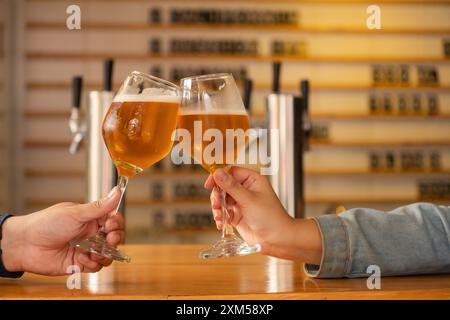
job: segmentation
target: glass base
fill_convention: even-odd
[[[106,242],[105,238],[98,234],[94,236],[87,239],[81,240],[75,240],[70,242],[70,245],[79,249],[85,252],[93,253],[103,257],[117,261],[124,262],[131,262],[131,258],[116,248],[110,245]]]
[[[258,244],[251,244],[247,243],[235,235],[232,239],[221,239],[217,242],[210,248],[204,251],[200,252],[200,258],[205,259],[212,259],[224,257],[238,256],[242,256],[260,252],[262,247]]]

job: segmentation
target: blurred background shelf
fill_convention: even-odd
[[[411,141],[316,141],[312,140],[310,144],[315,147],[327,147],[329,146],[336,147],[399,147],[403,146],[408,147],[435,146],[450,146],[450,139],[437,139],[435,140]],[[25,146],[29,148],[66,148],[68,150],[70,143],[69,141],[57,140],[28,140],[24,142]]]
[[[350,197],[348,198],[306,198],[305,200],[307,204],[334,204],[338,205],[343,204],[402,204],[406,204],[420,202],[433,202],[439,204],[446,204],[450,202],[450,198],[413,198],[415,197],[395,198],[378,198],[374,197],[358,198]],[[196,205],[204,205],[208,207],[210,203],[209,199],[199,200],[175,200],[171,199],[155,201],[146,199],[127,199],[127,205],[132,208],[137,207],[146,207],[151,208],[155,206],[174,207],[182,207]],[[40,207],[44,208],[59,203],[68,201],[68,199],[27,199],[26,203],[28,207]],[[78,198],[80,199],[70,199],[70,202],[79,203],[83,203],[84,199]]]
[[[358,121],[371,120],[385,121],[394,120],[441,120],[445,121],[450,120],[450,114],[437,114],[433,115],[425,114],[388,114],[384,115],[358,114],[320,113],[311,113],[311,120],[360,120]],[[70,115],[70,111],[50,110],[32,110],[28,111],[25,111],[25,117],[34,119],[37,118],[55,118],[68,119]],[[261,114],[255,114],[250,117],[255,121],[262,121],[265,119],[265,115]]]
[[[340,147],[403,147],[401,146],[409,147],[432,146],[450,146],[450,140],[444,139],[446,140],[412,141],[351,141],[316,141],[312,140],[311,145],[315,147],[323,147],[327,146]]]
[[[266,63],[273,61],[288,62],[319,63],[415,63],[437,63],[446,64],[450,63],[450,59],[442,56],[351,56],[275,56],[247,55],[209,54],[157,54],[98,52],[94,52],[90,53],[86,52],[28,52],[26,55],[27,59],[34,60],[42,59],[51,60],[102,60],[110,58],[120,61],[123,60],[147,60],[153,62],[182,61],[190,60],[193,61],[219,61],[223,62],[238,61],[244,62],[248,61]]]
[[[282,4],[372,4],[372,2],[368,0],[276,0],[277,3]],[[382,4],[416,4],[427,5],[446,4],[450,4],[450,0],[378,0],[377,3]],[[231,2],[243,2],[240,0],[196,0],[196,2],[201,3],[212,3],[217,4]],[[96,2],[120,2],[128,2],[147,3],[147,0],[94,0]],[[174,4],[185,3],[185,0],[152,0],[156,3],[164,3]],[[274,3],[274,0],[248,0],[245,2],[252,3]],[[58,1],[60,0],[27,0],[30,2],[45,2]],[[89,2],[93,2],[93,0],[78,0],[78,2],[84,3]]]
[[[450,85],[422,86],[413,85],[409,86],[384,86],[360,84],[342,84],[337,83],[333,84],[315,84],[314,81],[311,85],[311,91],[326,91],[330,90],[347,91],[371,91],[375,90],[398,91],[416,91],[445,92],[450,93]],[[44,89],[51,90],[69,90],[71,85],[68,81],[41,81],[39,82],[28,82],[26,87],[32,90],[40,90]],[[99,82],[86,82],[84,87],[88,90],[100,90],[103,85]],[[256,82],[253,88],[260,90],[271,90],[271,85],[267,83],[260,83]],[[282,85],[285,90],[294,90],[296,91],[300,88],[298,83],[286,83]],[[115,88],[120,88],[120,83],[116,82],[113,86]]]
[[[384,36],[393,34],[410,35],[450,35],[450,29],[442,28],[433,29],[431,28],[426,29],[400,28],[384,28],[381,30],[370,30],[366,28],[362,28],[331,26],[322,27],[318,26],[288,25],[244,25],[216,24],[212,25],[204,24],[176,24],[170,23],[166,24],[140,23],[125,23],[91,22],[83,24],[83,28],[87,30],[114,30],[123,31],[156,30],[161,32],[168,31],[203,31],[210,32],[235,30],[240,31],[263,32],[270,31],[304,33],[317,33],[321,34],[325,33],[366,34],[371,34],[376,33]],[[33,30],[40,29],[49,30],[60,30],[66,27],[66,21],[50,22],[42,22],[39,21],[27,23],[27,28]]]
[[[311,91],[329,91],[333,90],[342,91],[373,91],[377,90],[390,91],[410,91],[414,92],[418,91],[443,92],[450,92],[450,86],[446,85],[426,86],[410,85],[406,86],[386,86],[366,84],[347,84],[343,83],[339,84],[338,83],[334,84],[330,83],[317,84],[311,83]],[[292,83],[283,84],[283,86],[286,90],[293,90],[297,91],[299,88],[299,84]],[[270,90],[272,85],[268,84],[263,84],[255,83],[255,89],[266,90]]]
[[[446,176],[450,175],[450,170],[433,171],[429,170],[418,171],[412,170],[407,171],[397,170],[378,170],[374,171],[352,170],[310,170],[306,169],[305,174],[312,177],[343,176],[378,176],[382,175],[389,176],[438,176]],[[134,179],[170,178],[185,177],[206,179],[208,175],[205,171],[187,171],[183,169],[179,171],[171,171],[167,170],[161,171],[145,171],[139,176]],[[65,178],[71,177],[82,178],[87,174],[83,171],[63,170],[32,170],[32,169],[25,172],[26,176],[32,178],[46,177]]]

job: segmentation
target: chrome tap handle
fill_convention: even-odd
[[[280,84],[281,66],[281,62],[277,61],[275,62],[273,62],[273,66],[272,83],[272,92],[278,94],[280,93]]]
[[[310,145],[309,144],[309,140],[311,133],[312,127],[312,123],[309,110],[309,94],[310,90],[309,81],[307,80],[301,80],[300,85],[300,89],[301,95],[303,102],[303,108],[304,112],[303,117],[303,128],[305,137],[304,142],[304,146],[305,146],[304,150],[309,150]]]
[[[251,99],[253,88],[253,82],[252,80],[247,78],[247,79],[244,80],[244,93],[243,100],[245,109],[250,113],[251,111]]]
[[[80,76],[74,76],[72,80],[72,88],[73,94],[72,99],[72,107],[78,109],[80,109],[81,105],[82,89],[83,83],[83,78]]]
[[[75,134],[70,145],[69,150],[70,154],[74,155],[75,154],[77,153],[84,138],[84,134],[80,132]]]
[[[106,59],[104,62],[104,77],[103,90],[108,92],[112,91],[113,83],[113,74],[114,60],[110,59]]]

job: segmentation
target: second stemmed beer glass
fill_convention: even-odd
[[[178,124],[178,129],[189,133],[190,141],[184,141],[185,137],[180,133],[180,143],[190,146],[190,156],[199,163],[211,174],[218,169],[228,170],[230,166],[234,164],[240,152],[244,151],[246,138],[240,146],[235,134],[241,134],[249,128],[249,120],[236,84],[231,74],[212,74],[181,79],[182,101]],[[226,192],[219,189],[224,216],[222,234],[221,239],[209,249],[200,253],[201,257],[206,259],[227,256],[245,255],[260,252],[260,245],[247,243],[234,233],[234,229],[229,222],[229,213],[226,201]],[[222,147],[212,153],[209,160],[203,151],[207,150],[212,136],[218,134],[222,137],[214,137],[222,140]],[[202,137],[197,137],[199,132]]]
[[[171,138],[176,125],[180,102],[180,91],[178,86],[164,80],[142,73],[134,71],[126,79],[114,98],[103,123],[103,136],[106,146],[118,172],[118,184],[121,194],[120,202],[115,211],[116,214],[119,207],[129,179],[140,173],[145,169],[164,158],[170,152],[173,142]],[[95,236],[88,239],[73,242],[72,245],[86,251],[115,260],[129,262],[130,258],[119,250],[107,244],[105,234],[102,227]]]

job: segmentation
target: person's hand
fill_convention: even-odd
[[[321,240],[318,228],[313,220],[300,219],[296,220],[290,217],[281,204],[267,179],[253,170],[233,166],[229,171],[218,170],[205,181],[205,188],[212,189],[211,196],[211,203],[215,221],[218,229],[222,229],[223,223],[223,215],[219,192],[215,186],[217,185],[227,193],[227,203],[230,223],[234,226],[245,241],[252,243],[259,243],[262,249],[261,253],[287,259],[300,259],[306,262],[320,263],[321,253]]]
[[[119,192],[115,187],[107,197],[95,202],[85,204],[61,203],[38,212],[23,216],[18,216],[7,219],[3,225],[3,236],[1,243],[3,263],[9,272],[23,271],[47,275],[62,275],[67,274],[67,268],[72,265],[78,265],[82,272],[97,272],[104,266],[110,265],[112,261],[94,254],[82,252],[70,246],[69,241],[76,239],[84,239],[95,235],[101,226],[105,225],[106,239],[109,244],[115,246],[124,240],[124,221],[121,215],[111,215],[119,202]]]

